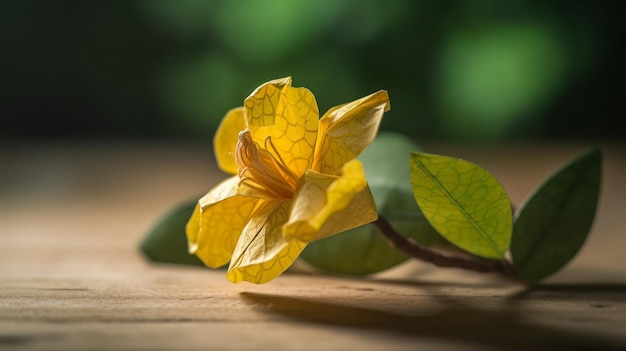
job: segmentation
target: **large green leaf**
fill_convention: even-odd
[[[442,236],[455,245],[471,253],[481,257],[499,259],[503,257],[509,245],[512,231],[512,214],[510,201],[502,185],[484,169],[472,163],[456,158],[413,152],[410,159],[411,179],[415,199],[424,215],[430,223]]]
[[[182,203],[166,212],[145,236],[140,245],[141,252],[150,260],[156,262],[197,265],[204,265],[195,255],[189,254],[187,240],[185,232],[185,226],[191,215],[197,202],[197,198]]]
[[[424,246],[428,246],[443,240],[429,224],[421,213],[413,198],[406,159],[410,152],[421,149],[413,140],[401,134],[381,131],[372,144],[357,158],[363,162],[366,176],[380,215],[388,219],[396,231],[415,240]],[[407,260],[408,256],[391,247],[386,239],[371,225],[365,225],[325,239],[309,244],[301,255],[302,259],[313,266],[330,273],[354,275],[365,275],[385,270]]]
[[[514,265],[520,277],[528,282],[536,282],[554,273],[563,267],[574,257],[585,242],[595,216],[600,189],[602,159],[600,149],[591,149],[575,159],[554,174],[521,206],[516,215],[511,246],[511,253]]]

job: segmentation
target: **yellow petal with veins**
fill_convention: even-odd
[[[236,189],[238,182],[238,177],[231,177],[213,188],[209,193],[199,200],[195,210],[186,227],[186,230],[190,253],[194,254],[209,267],[216,268],[223,266],[230,261],[233,250],[242,231],[249,219],[258,201],[258,198],[236,195]]]
[[[281,227],[287,220],[290,201],[262,200],[262,202],[241,235],[234,251],[227,275],[228,279],[235,283],[246,281],[259,284],[270,281],[285,271],[297,258],[307,244],[298,240],[285,241],[281,233]]]
[[[295,88],[291,86],[291,77],[275,80],[266,83],[257,88],[244,102],[245,116],[254,141],[263,146],[269,136],[280,157],[285,163],[299,177],[311,164],[316,139],[319,120],[319,112],[314,95],[307,88]]]
[[[327,174],[339,174],[343,164],[357,157],[374,139],[378,130],[383,114],[390,109],[389,97],[386,91],[382,90],[352,102],[335,107],[326,112],[320,120],[318,133],[319,137],[316,145],[315,158],[312,169]]]
[[[238,170],[237,164],[235,162],[235,151],[238,140],[238,136],[239,132],[244,130],[248,125],[243,113],[243,106],[229,110],[221,122],[217,129],[213,142],[216,160],[219,167],[221,169],[225,172],[233,175],[237,174]]]
[[[377,219],[377,213],[376,206],[367,184],[361,163],[355,159],[345,164],[342,168],[342,175],[338,177],[307,170],[296,192],[289,222],[283,226],[283,236],[288,240],[297,239],[306,242],[318,240],[373,221]]]

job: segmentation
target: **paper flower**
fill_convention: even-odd
[[[208,267],[217,268],[230,262],[227,278],[235,284],[244,280],[255,283],[265,283],[277,277],[291,265],[308,243],[377,220],[377,211],[360,162],[355,159],[374,139],[384,112],[390,108],[387,92],[382,90],[347,104],[332,108],[320,119],[315,97],[307,88],[292,88],[290,77],[269,81],[257,88],[244,102],[244,106],[230,110],[221,122],[214,139],[214,147],[218,166],[224,171],[234,175],[216,186],[200,199],[186,227],[190,253],[197,255]]]

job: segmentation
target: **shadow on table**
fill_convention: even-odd
[[[516,301],[521,301],[527,299],[552,299],[571,300],[585,298],[593,301],[594,300],[599,304],[606,304],[616,302],[622,302],[626,301],[626,284],[572,284],[555,283],[551,284],[542,284],[529,287],[511,296],[510,299]]]
[[[407,315],[361,307],[350,306],[307,298],[290,297],[266,294],[244,292],[240,294],[245,303],[256,306],[259,310],[278,316],[304,322],[351,328],[368,329],[396,333],[402,336],[418,338],[435,339],[468,343],[496,349],[511,350],[626,350],[626,345],[618,341],[583,333],[579,329],[570,331],[563,328],[556,328],[538,324],[524,319],[512,304],[511,309],[489,310],[452,304],[449,308],[434,312],[427,312],[423,315]],[[510,297],[514,299],[524,299],[523,293]],[[625,287],[614,287],[622,293]],[[571,287],[575,290],[579,287]]]

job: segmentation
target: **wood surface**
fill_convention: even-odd
[[[223,271],[197,267],[149,263],[138,251],[138,245],[155,221],[175,204],[202,194],[226,176],[216,169],[210,145],[145,141],[92,142],[5,143],[0,151],[0,349],[5,350],[485,350],[626,349],[626,238],[624,234],[626,165],[625,144],[570,142],[482,145],[426,144],[428,151],[467,159],[488,169],[502,182],[514,203],[519,204],[548,175],[591,144],[601,147],[604,153],[603,183],[599,210],[589,240],[572,263],[539,286],[529,287],[477,273],[433,267],[415,260],[367,278],[326,276],[298,262],[284,275],[265,285],[228,283]]]

